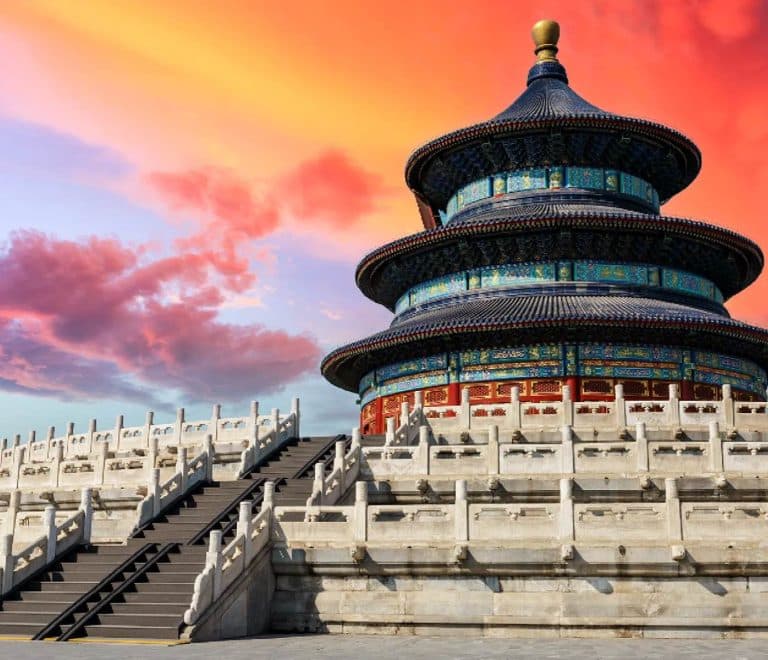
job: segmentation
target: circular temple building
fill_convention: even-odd
[[[553,21],[540,21],[533,30],[537,60],[528,73],[527,87],[512,105],[488,121],[454,131],[419,147],[407,161],[405,178],[417,201],[425,230],[386,245],[365,256],[356,270],[357,285],[367,297],[395,312],[389,329],[333,351],[322,362],[322,372],[332,384],[360,394],[362,433],[382,433],[387,417],[397,417],[402,401],[412,402],[420,390],[425,408],[460,403],[462,389],[469,389],[470,403],[508,402],[515,385],[524,401],[560,400],[566,384],[575,400],[611,400],[616,385],[622,383],[626,399],[667,399],[669,384],[678,384],[681,399],[715,400],[726,383],[739,400],[765,400],[768,331],[732,319],[723,303],[754,281],[764,265],[759,246],[734,232],[699,221],[661,215],[660,206],[695,180],[702,160],[697,146],[676,130],[649,121],[611,114],[585,101],[569,87],[565,68],[557,61],[559,26]]]

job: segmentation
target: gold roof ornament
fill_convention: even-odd
[[[557,56],[558,49],[557,45],[560,34],[560,26],[555,20],[544,19],[537,22],[533,27],[531,32],[533,40],[536,46],[534,52],[537,56],[537,61],[557,61]]]

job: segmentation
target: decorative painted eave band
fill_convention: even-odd
[[[749,343],[752,350],[745,350],[745,346],[741,344],[739,353],[757,361],[764,368],[768,367],[768,330],[729,320],[683,321],[655,319],[638,314],[613,319],[561,318],[525,321],[479,322],[466,324],[444,323],[411,331],[393,332],[387,337],[387,332],[338,348],[325,357],[321,364],[321,372],[332,383],[349,391],[356,391],[359,374],[351,382],[342,382],[335,373],[343,361],[360,355],[403,345],[456,334],[481,334],[504,331],[565,327],[595,328],[608,327],[626,327],[628,323],[634,328],[697,332],[727,337]]]
[[[710,243],[741,255],[751,265],[746,279],[738,284],[739,289],[746,287],[759,275],[764,263],[763,253],[757,244],[736,232],[701,221],[671,216],[654,216],[626,211],[619,213],[581,210],[545,213],[538,217],[533,214],[520,218],[506,216],[486,219],[481,222],[459,223],[417,233],[399,239],[370,252],[361,260],[356,269],[356,282],[361,291],[372,300],[381,302],[370,284],[373,273],[392,259],[400,258],[453,241],[509,233],[523,233],[532,231],[561,230],[573,227],[599,230],[647,232],[656,235],[661,231],[674,237],[687,238]]]

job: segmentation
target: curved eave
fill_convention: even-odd
[[[676,130],[655,122],[636,118],[597,113],[581,113],[576,115],[565,115],[542,119],[519,120],[493,119],[454,131],[426,143],[415,150],[408,159],[405,170],[406,183],[413,192],[424,197],[422,179],[426,166],[438,155],[487,138],[514,135],[520,137],[532,133],[546,131],[552,128],[598,130],[610,132],[622,132],[656,141],[678,152],[682,158],[683,170],[682,179],[677,185],[664,189],[665,182],[654,182],[664,201],[686,187],[694,180],[701,168],[701,151],[688,137]]]
[[[638,314],[620,318],[564,318],[536,320],[460,323],[447,323],[400,332],[392,329],[337,349],[323,359],[320,371],[329,382],[345,390],[356,392],[360,379],[372,369],[397,360],[391,357],[395,348],[410,347],[413,356],[439,352],[439,346],[461,337],[457,343],[463,348],[472,347],[463,339],[469,336],[473,338],[472,344],[481,344],[484,340],[494,344],[504,335],[509,341],[522,344],[533,339],[544,329],[563,330],[563,339],[568,340],[565,331],[579,336],[582,341],[589,341],[588,329],[598,332],[594,340],[607,340],[611,337],[605,332],[613,329],[620,331],[625,341],[635,332],[647,343],[653,343],[656,336],[660,339],[658,343],[697,346],[711,349],[713,340],[736,341],[729,353],[754,360],[764,368],[768,365],[768,330],[728,320],[683,321],[646,318]]]
[[[738,283],[718,282],[719,288],[728,297],[747,287],[759,276],[764,264],[763,253],[756,243],[730,230],[692,219],[624,212],[565,211],[560,213],[546,212],[539,216],[494,218],[476,222],[458,223],[413,234],[387,244],[367,254],[359,263],[356,270],[356,284],[365,296],[393,310],[397,298],[403,291],[387,294],[375,285],[378,273],[390,263],[455,242],[504,234],[579,229],[671,236],[675,238],[686,238],[715,245],[728,251],[745,263],[743,279]]]

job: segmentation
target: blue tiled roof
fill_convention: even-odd
[[[607,112],[589,103],[576,93],[569,87],[565,69],[558,62],[541,62],[534,65],[529,73],[527,88],[508,108],[494,117],[492,121],[501,120],[521,121],[526,120],[544,120],[565,117],[580,117],[617,118],[617,116]]]
[[[672,321],[684,323],[699,323],[704,322],[736,327],[747,326],[720,314],[671,302],[649,298],[621,296],[567,295],[516,296],[500,295],[470,301],[436,306],[414,315],[374,336],[385,336],[391,333],[400,334],[434,328],[459,328],[466,325],[530,322],[546,323],[550,321],[577,320],[607,320],[648,322],[659,321]]]
[[[768,331],[707,311],[661,300],[623,296],[566,295],[552,296],[497,297],[433,308],[395,324],[388,329],[337,349],[326,356],[321,366],[323,374],[335,385],[354,391],[363,374],[375,367],[408,356],[441,351],[448,347],[490,346],[538,341],[610,341],[640,339],[651,343],[700,346],[715,350],[722,349],[753,360],[764,367],[768,362]]]

